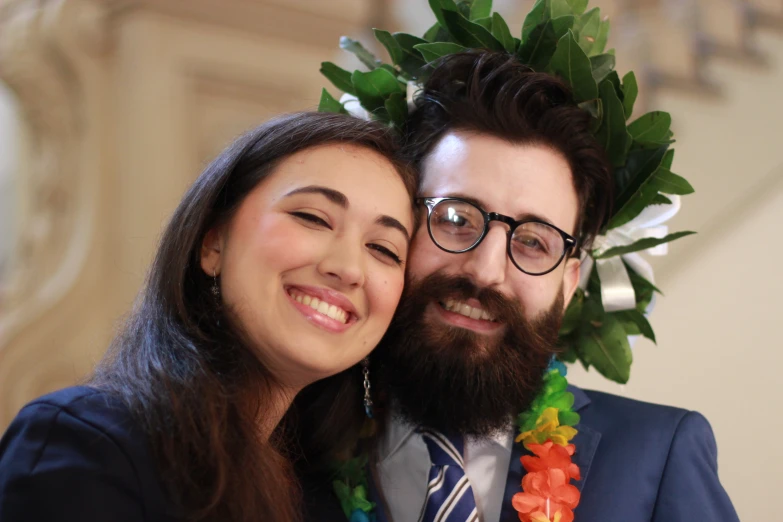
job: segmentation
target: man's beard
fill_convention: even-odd
[[[411,281],[388,331],[373,355],[378,364],[381,388],[387,392],[396,414],[412,424],[444,432],[479,437],[486,436],[508,427],[516,415],[526,410],[541,389],[544,373],[556,348],[564,301],[562,290],[551,307],[531,322],[526,319],[521,304],[492,289],[480,289],[467,278],[447,275],[436,272],[419,281]],[[503,325],[500,332],[484,334],[447,324],[431,316],[433,310],[427,311],[428,305],[439,306],[447,300],[465,301],[471,298],[477,299],[488,314]]]

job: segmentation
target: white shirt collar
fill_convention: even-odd
[[[384,432],[381,436],[378,447],[380,461],[384,461],[396,453],[411,436],[415,436],[415,426],[401,419],[392,411]],[[514,441],[514,433],[513,426],[510,426],[506,429],[500,430],[487,437],[479,439],[475,439],[471,438],[467,440],[467,445],[480,444],[494,444],[504,449],[510,454]]]

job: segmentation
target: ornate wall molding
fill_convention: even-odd
[[[89,101],[95,67],[91,63],[105,52],[107,37],[104,12],[96,3],[82,0],[41,2],[6,2],[0,12],[0,77],[16,95],[20,105],[23,139],[20,170],[17,175],[23,197],[19,219],[18,241],[9,277],[12,284],[7,291],[0,316],[0,352],[18,331],[37,320],[61,300],[75,284],[84,266],[93,232],[98,178],[95,162],[86,161],[83,153],[91,136]]]

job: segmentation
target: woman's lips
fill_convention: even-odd
[[[286,291],[288,298],[297,310],[310,322],[332,333],[340,333],[345,331],[357,321],[357,315],[334,303],[339,300],[334,298],[326,292],[311,292],[313,287],[288,287]],[[322,297],[327,297],[328,301],[321,299],[315,295],[317,293]]]

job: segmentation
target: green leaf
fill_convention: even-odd
[[[604,259],[652,248],[659,245],[664,244],[689,235],[695,234],[695,232],[689,231],[684,231],[682,232],[673,233],[661,238],[645,238],[637,241],[629,245],[611,248],[607,250],[599,255],[595,256],[595,259]]]
[[[415,45],[414,48],[421,53],[427,63],[433,62],[444,56],[465,51],[468,49],[458,44],[443,42],[438,43],[420,44]]]
[[[615,170],[615,182],[616,192],[614,209],[617,209],[606,227],[610,229],[620,226],[637,216],[645,206],[650,203],[658,191],[643,192],[643,187],[656,172],[660,165],[668,146],[665,145],[656,149],[640,149],[632,151],[628,155],[627,161],[625,165]]]
[[[588,112],[589,112],[593,119],[600,121],[603,117],[603,111],[602,102],[600,98],[596,98],[591,100],[585,101],[578,104],[579,108]]]
[[[647,338],[656,343],[656,340],[654,332],[647,318],[639,310],[624,310],[626,311],[615,312],[613,313],[623,325],[626,331],[630,335],[642,335]]]
[[[340,102],[336,99],[324,88],[322,92],[318,108],[318,112],[328,112],[337,113],[348,114],[347,110],[343,106]]]
[[[665,167],[661,166],[656,172],[653,180],[659,192],[671,195],[687,195],[692,193],[695,191],[691,184],[684,178],[672,172]]]
[[[683,178],[663,166],[659,166],[652,175],[643,182],[629,200],[612,218],[608,226],[609,229],[621,226],[637,216],[648,206],[655,203],[658,193],[684,195],[694,192],[693,187]]]
[[[619,167],[626,163],[626,157],[631,138],[627,131],[622,104],[617,95],[613,83],[608,79],[601,82],[599,89],[603,107],[603,120],[601,126],[596,134],[596,138],[604,145],[608,158],[614,167]]]
[[[406,95],[398,92],[390,95],[390,96],[385,102],[385,108],[389,115],[390,121],[399,128],[403,127],[408,117],[408,111]]]
[[[483,18],[490,17],[492,8],[492,0],[473,0],[470,7],[470,19],[475,20]]]
[[[590,61],[592,69],[592,74],[596,83],[599,83],[605,79],[614,69],[616,62],[616,60],[614,56],[607,54],[600,54],[595,56],[590,57]]]
[[[486,29],[482,26],[468,20],[460,14],[456,12],[444,10],[442,14],[445,21],[446,27],[450,34],[462,45],[473,48],[484,48],[496,51],[500,51],[504,50],[503,45]]]
[[[579,102],[593,99],[598,97],[598,88],[593,78],[590,60],[577,43],[573,32],[569,31],[566,35],[561,38],[549,64],[549,69],[567,81],[571,86],[575,100]]]
[[[423,36],[423,39],[430,43],[439,42],[454,42],[454,40],[451,36],[446,29],[443,28],[440,24],[436,22],[433,26],[428,29]]]
[[[588,4],[588,0],[568,0],[574,15],[579,15],[583,14],[586,9]]]
[[[573,15],[573,9],[570,4],[569,0],[550,0],[550,14],[551,18],[556,18],[562,16]]]
[[[352,53],[366,66],[371,70],[376,68],[382,63],[378,59],[359,42],[343,35],[340,39],[340,46],[342,49]]]
[[[592,365],[605,377],[621,384],[627,383],[630,376],[630,368],[632,361],[632,355],[626,332],[621,322],[614,315],[606,314],[600,326],[585,333],[581,340],[581,351],[585,360]]]
[[[370,112],[383,119],[387,116],[385,109],[385,100],[394,93],[400,93],[405,94],[405,89],[395,77],[391,73],[384,69],[376,69],[368,72],[355,71],[352,75],[352,82],[356,89],[357,95],[363,107]]]
[[[537,0],[526,17],[523,24],[521,39],[522,43],[526,43],[531,34],[535,28],[547,22],[551,17],[550,0]]]
[[[459,12],[456,3],[452,0],[429,0],[429,4],[435,16],[440,27],[446,29],[447,27],[443,13],[446,11]]]
[[[402,59],[397,64],[401,70],[407,74],[412,78],[418,78],[421,73],[421,69],[426,65],[426,61],[419,51],[415,49],[416,45],[428,43],[427,41],[412,35],[398,32],[392,35],[402,51],[403,55]]]
[[[600,9],[596,7],[580,16],[575,22],[574,29],[578,36],[578,43],[586,54],[590,54],[597,38],[600,27]]]
[[[591,50],[591,55],[603,54],[607,44],[610,31],[610,19],[601,20],[597,36]],[[614,55],[614,50],[608,53]]]
[[[576,349],[576,343],[575,336],[569,335],[560,338],[560,342],[559,347],[561,351],[558,354],[558,359],[562,362],[572,363],[576,362],[578,355]]]
[[[635,102],[638,96],[638,84],[634,72],[630,71],[622,78],[622,91],[624,95],[623,104],[624,111],[627,119],[630,119]]]
[[[334,86],[342,91],[356,96],[356,91],[351,81],[351,73],[330,62],[322,62],[320,71],[322,75],[326,77]]]
[[[556,50],[559,40],[568,33],[574,21],[574,16],[565,16],[554,19],[548,20],[545,24],[535,27],[527,39],[523,41],[517,52],[517,55],[521,62],[528,65],[537,71],[542,71],[550,62],[552,57]]]
[[[665,154],[661,162],[661,166],[671,170],[673,164],[673,160],[675,155],[675,149],[668,149]]]
[[[387,50],[392,61],[395,65],[400,63],[404,56],[402,49],[397,41],[390,32],[378,29],[372,29],[376,38]]]
[[[481,26],[491,33],[492,31],[492,18],[490,17],[484,17],[486,18],[475,19],[477,20],[472,20],[472,22]]]
[[[628,125],[628,130],[634,140],[640,143],[659,143],[667,141],[672,120],[669,113],[660,111],[653,111],[645,114]]]
[[[634,271],[625,261],[624,263],[636,296],[637,305],[636,310],[644,314],[652,298],[655,292],[662,294],[659,289],[646,279]]]
[[[580,324],[582,317],[582,311],[584,299],[584,291],[580,289],[577,289],[563,317],[559,333],[560,336],[564,336],[570,334]]]
[[[653,200],[651,204],[652,205],[657,205],[672,204],[672,200],[662,194],[658,193],[656,196]]]
[[[494,13],[492,16],[492,34],[497,40],[501,42],[505,50],[510,53],[514,53],[516,50],[516,43],[507,24],[500,14]]]

